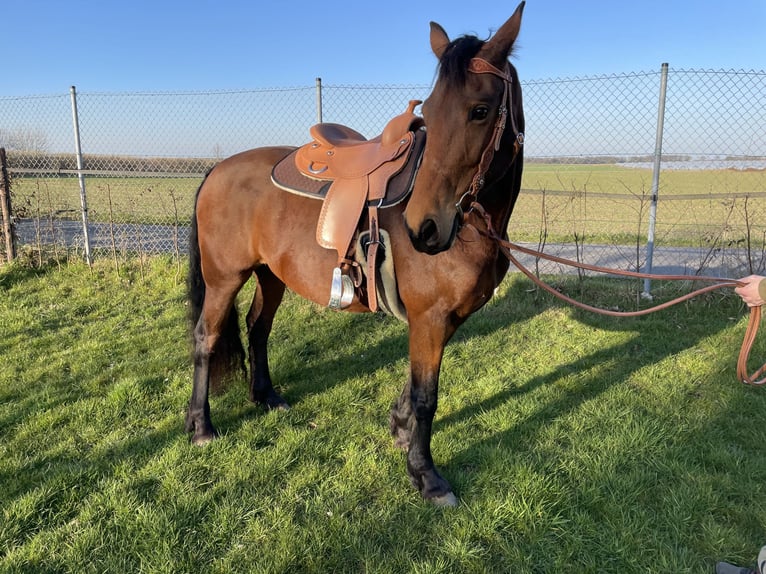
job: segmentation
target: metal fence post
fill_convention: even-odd
[[[70,91],[71,99],[72,115],[75,143],[75,147],[80,194],[83,229],[84,246],[86,262],[90,266],[92,262],[88,225],[88,213],[85,180],[83,170],[83,163],[79,125],[79,120],[77,106],[76,90],[75,86],[71,86]]]
[[[322,82],[321,77],[316,77],[316,103],[317,119],[317,123],[322,123],[322,109],[323,105],[322,96]]]
[[[10,179],[8,175],[6,150],[0,146],[0,207],[2,211],[3,225],[3,233],[5,238],[6,252],[6,259],[9,263],[13,261],[15,257],[15,246],[13,224],[12,220]]]
[[[658,198],[662,151],[665,109],[666,96],[668,72],[668,63],[661,64],[661,75],[657,122],[655,147],[654,154],[653,174],[649,220],[649,226],[647,238],[647,249],[646,272],[651,274],[653,256]],[[641,296],[651,300],[651,279],[644,279],[644,289]]]

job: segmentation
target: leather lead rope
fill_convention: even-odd
[[[747,365],[751,349],[756,337],[760,323],[761,317],[761,306],[750,307],[751,312],[746,332],[737,362],[737,377],[744,383],[758,386],[766,384],[766,378],[760,378],[766,369],[766,363],[749,376],[748,373]]]
[[[599,314],[617,317],[633,317],[645,315],[664,309],[702,294],[726,287],[738,287],[744,284],[740,281],[728,278],[706,276],[672,275],[654,274],[612,269],[586,264],[547,254],[520,246],[504,239],[493,228],[490,216],[479,203],[475,202],[470,207],[484,219],[487,228],[486,232],[478,231],[496,242],[502,252],[515,266],[538,286],[551,294],[568,303],[579,308]],[[511,251],[516,251],[558,263],[600,273],[656,280],[685,280],[710,282],[715,283],[653,307],[637,311],[614,311],[594,307],[568,297],[542,281],[517,260]],[[750,317],[737,362],[737,378],[745,384],[758,386],[766,384],[766,377],[759,378],[766,370],[766,363],[749,376],[747,365],[752,347],[759,328],[761,316],[761,307],[750,307]]]

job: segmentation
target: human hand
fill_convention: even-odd
[[[740,296],[749,307],[760,306],[766,303],[760,292],[759,287],[762,281],[766,278],[759,275],[752,275],[738,280],[744,284],[740,287],[735,288],[735,293]]]

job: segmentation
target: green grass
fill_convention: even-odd
[[[406,326],[386,317],[328,312],[289,294],[279,314],[271,342],[273,378],[293,410],[267,413],[247,402],[245,382],[235,383],[211,400],[212,416],[223,438],[204,448],[191,447],[182,429],[191,376],[182,278],[169,260],[151,259],[142,267],[124,267],[119,278],[106,263],[33,269],[17,265],[0,268],[0,509],[0,572],[541,572],[712,572],[716,559],[752,563],[766,531],[766,390],[746,387],[735,381],[734,365],[747,313],[734,295],[713,295],[640,319],[610,319],[574,310],[535,292],[518,274],[508,277],[493,300],[463,326],[445,352],[433,446],[435,461],[462,501],[456,509],[437,509],[422,501],[406,479],[403,454],[393,448],[387,429],[388,410],[407,377]],[[596,305],[634,307],[633,284],[625,281],[557,279],[556,287]],[[752,360],[766,356],[766,346],[759,337]],[[656,287],[662,298],[677,289]]]
[[[551,164],[528,162],[524,165],[523,188],[570,191],[575,190],[599,193],[613,193],[631,195],[651,194],[653,173],[651,169],[625,167],[617,164]],[[691,170],[679,170],[663,169],[660,175],[660,193],[667,195],[717,194],[722,196],[738,193],[765,192],[766,171],[762,170],[707,169]]]

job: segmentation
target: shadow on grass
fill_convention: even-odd
[[[437,419],[437,431],[496,411],[508,403],[548,385],[557,385],[557,392],[546,395],[530,415],[519,420],[509,428],[478,439],[466,435],[464,444],[442,463],[447,477],[465,485],[464,470],[473,476],[497,464],[486,453],[510,460],[537,460],[542,473],[552,477],[561,472],[553,452],[541,454],[540,442],[558,420],[572,421],[581,407],[618,387],[629,385],[640,370],[666,362],[658,372],[673,374],[666,360],[698,347],[708,337],[735,341],[731,348],[712,355],[709,373],[721,373],[721,381],[712,386],[705,374],[700,381],[680,367],[677,374],[679,390],[671,389],[678,402],[670,412],[652,412],[650,380],[642,379],[643,390],[631,388],[633,415],[648,425],[659,424],[669,436],[652,454],[621,452],[611,462],[631,474],[620,483],[602,468],[588,468],[587,475],[592,484],[584,486],[574,478],[567,479],[568,496],[579,500],[575,511],[562,499],[553,505],[574,528],[584,513],[599,516],[613,528],[625,529],[610,540],[611,532],[580,532],[579,536],[598,538],[614,571],[643,571],[653,554],[675,563],[675,568],[712,568],[715,561],[725,559],[749,564],[762,543],[763,520],[760,513],[766,503],[762,485],[766,470],[763,446],[766,442],[766,431],[761,423],[766,407],[766,392],[742,386],[736,379],[734,364],[744,328],[741,306],[735,298],[725,301],[712,297],[640,319],[612,319],[574,310],[571,320],[602,330],[628,330],[638,335],[630,341],[591,352],[570,361],[552,365],[550,372],[524,380],[511,381],[503,391]],[[528,571],[558,568],[548,556],[542,555],[541,562]],[[635,557],[616,555],[636,539]],[[710,419],[696,420],[695,408],[711,409]],[[720,337],[723,330],[730,329],[736,320],[741,327],[735,335]],[[584,373],[573,385],[563,382],[574,373]],[[764,353],[764,341],[760,341],[753,354]],[[669,505],[685,518],[676,522]],[[742,537],[743,530],[749,538],[749,551]],[[645,544],[646,555],[640,555],[640,543]],[[666,386],[674,381],[661,380],[657,383]],[[684,554],[690,562],[683,566]]]
[[[12,263],[14,264],[0,266],[0,291],[8,290],[31,279],[40,277],[55,273],[57,269],[55,265],[47,264],[41,267]]]
[[[385,315],[339,313],[316,309],[317,317],[312,318],[310,328],[303,330],[300,337],[288,337],[278,328],[281,321],[289,320],[277,314],[274,331],[269,342],[270,355],[269,359],[274,386],[292,406],[298,404],[308,396],[326,392],[352,378],[393,366],[401,371],[398,392],[403,388],[409,376],[408,347],[408,330],[405,324]],[[521,307],[513,305],[513,301],[522,295],[526,285],[516,282],[503,295],[495,297],[491,304],[472,316],[458,331],[449,344],[458,344],[472,338],[488,336],[512,323],[528,320],[546,307],[544,301],[532,300]],[[230,418],[218,417],[217,412],[213,414],[215,426],[221,425],[219,430],[229,432],[236,430],[227,425],[226,421],[235,422]],[[247,382],[236,382],[228,392],[242,393],[243,399],[247,397]],[[264,412],[257,408],[249,411],[253,413]],[[380,418],[388,420],[387,410]]]
[[[406,325],[382,315],[335,313],[318,310],[319,315],[299,337],[286,338],[278,329],[278,322],[285,319],[277,315],[275,331],[270,342],[272,375],[276,387],[292,405],[299,404],[306,396],[324,393],[354,377],[396,364],[401,371],[401,389],[408,378],[408,337]],[[437,417],[437,426],[445,426],[466,420],[544,385],[552,383],[567,374],[590,369],[617,356],[625,358],[624,367],[615,374],[616,379],[624,379],[637,370],[696,344],[698,339],[688,334],[683,337],[670,337],[671,345],[660,344],[658,349],[645,353],[637,352],[634,341],[618,347],[610,347],[568,363],[561,364],[551,373],[527,381],[442,418]],[[549,296],[530,293],[527,281],[514,280],[503,292],[461,326],[448,346],[462,344],[472,339],[496,335],[509,336],[502,332],[515,323],[523,323],[549,308],[570,308],[566,304]],[[644,339],[656,328],[656,319],[613,319],[575,310],[572,321],[580,321],[598,329],[636,331]],[[602,381],[595,380],[583,386],[586,390],[573,393],[574,400],[562,400],[561,404],[551,405],[525,425],[532,428],[549,417],[555,417],[598,395],[607,388]],[[214,423],[219,430],[227,434],[236,431],[244,421],[217,408],[213,414]],[[728,325],[723,319],[712,326],[708,325],[697,336],[710,335]],[[238,393],[246,402],[247,390],[246,382],[238,382],[227,392]],[[247,416],[261,416],[265,411],[256,405],[239,411]],[[280,356],[289,358],[282,364],[274,359],[276,347],[280,347]],[[353,342],[359,338],[372,341],[367,347]],[[390,334],[376,335],[382,324]],[[381,420],[387,420],[388,411],[381,413]],[[349,338],[353,344],[343,344]]]
[[[614,331],[631,331],[639,336],[623,344],[602,349],[571,361],[554,365],[552,372],[524,381],[510,381],[505,390],[440,419],[439,424],[444,426],[463,421],[536,389],[555,382],[572,373],[586,372],[618,358],[617,366],[611,368],[608,380],[597,372],[577,385],[577,390],[566,394],[561,400],[547,405],[534,417],[526,421],[522,428],[510,432],[522,435],[530,431],[539,430],[546,420],[570,412],[613,386],[625,383],[637,371],[696,346],[702,340],[732,326],[732,315],[736,313],[739,306],[728,301],[722,309],[713,307],[709,313],[700,313],[699,306],[717,305],[713,299],[690,310],[688,303],[641,318],[613,318],[573,309],[571,318],[566,320],[579,322],[599,330]],[[541,310],[555,307],[569,309],[567,305],[545,294],[539,305]],[[465,337],[483,335],[506,326],[498,324],[477,333],[468,324]],[[737,384],[733,361],[729,369],[731,382]],[[511,306],[513,294],[508,292],[502,304]],[[530,317],[529,313],[514,317],[518,322]],[[489,439],[490,443],[510,437],[495,436]],[[731,354],[735,360],[738,349],[732,347]]]

